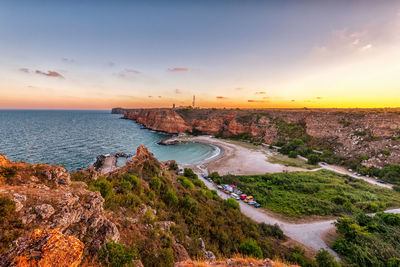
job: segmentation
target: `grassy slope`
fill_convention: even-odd
[[[290,216],[317,215],[323,216],[347,214],[359,209],[366,212],[373,212],[383,210],[389,207],[393,207],[400,206],[400,194],[392,190],[380,188],[370,185],[363,181],[325,170],[313,172],[298,172],[245,176],[235,176],[229,175],[222,177],[222,183],[235,184],[246,193],[255,196],[258,202],[268,209],[278,213]]]

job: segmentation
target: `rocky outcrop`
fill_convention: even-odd
[[[54,266],[61,267],[74,267],[79,266],[84,248],[84,244],[75,237],[62,234],[58,229],[50,229],[44,230],[36,229],[29,237],[16,240],[12,249],[5,253],[0,259],[0,266],[34,266],[49,267]]]
[[[90,254],[95,254],[107,240],[111,240],[118,241],[120,237],[119,231],[114,223],[106,217],[103,207],[104,200],[98,192],[89,191],[86,184],[82,182],[71,182],[70,175],[63,167],[43,164],[31,165],[23,163],[9,161],[6,157],[0,155],[3,170],[14,170],[0,173],[0,176],[3,175],[7,176],[5,181],[0,186],[0,196],[6,196],[13,200],[15,204],[17,215],[23,224],[25,229],[39,228],[42,229],[59,229],[62,233],[75,236],[81,240],[85,240],[86,246]]]
[[[197,133],[214,135],[233,136],[246,135],[269,144],[285,138],[285,124],[296,124],[303,128],[308,135],[316,139],[320,143],[330,147],[336,155],[351,158],[363,156],[369,157],[363,164],[367,166],[382,166],[388,164],[396,164],[400,162],[400,110],[363,110],[357,109],[353,110],[325,109],[298,109],[294,110],[284,109],[246,110],[226,109],[220,110],[210,109],[119,109],[114,111],[123,114],[125,119],[132,119],[150,129],[172,133]]]

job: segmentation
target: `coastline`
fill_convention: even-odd
[[[170,139],[165,140],[164,144],[171,145],[178,143],[191,142],[201,143],[219,148],[220,153],[207,158],[188,166],[202,171],[208,173],[217,172],[221,175],[229,174],[244,175],[259,174],[292,171],[309,171],[302,168],[286,166],[279,164],[269,162],[267,157],[273,154],[263,147],[247,147],[210,136],[183,137],[175,136]]]

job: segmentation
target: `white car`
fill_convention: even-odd
[[[237,194],[233,193],[231,193],[231,197],[235,199],[236,200],[240,200],[240,198]]]
[[[246,204],[250,205],[253,205],[257,203],[256,201],[252,200],[253,201],[250,201]]]

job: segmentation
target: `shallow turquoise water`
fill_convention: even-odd
[[[195,143],[184,144],[173,146],[163,146],[156,144],[169,135],[144,129],[134,121],[119,119],[122,115],[110,114],[110,111],[64,111],[0,110],[0,152],[14,161],[22,159],[29,163],[63,164],[70,171],[86,168],[89,164],[93,163],[96,156],[102,154],[113,154],[119,152],[135,154],[138,146],[143,143],[161,161],[172,159],[176,160],[181,164],[189,164],[197,162],[208,157],[213,153],[214,149],[208,145]]]

